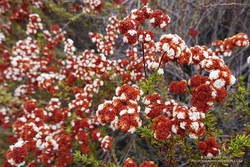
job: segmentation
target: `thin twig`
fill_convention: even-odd
[[[203,6],[198,6],[196,7],[203,8],[215,7],[222,6],[250,6],[250,4],[236,3],[222,3],[220,4],[215,4]]]
[[[161,56],[158,68],[157,67],[157,71],[158,71],[161,65],[163,58],[166,53],[165,51]]]
[[[115,148],[113,147],[111,150],[111,154],[114,161],[116,165],[119,165],[119,163],[117,159],[117,157],[115,152]]]

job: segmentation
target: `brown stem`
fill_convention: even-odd
[[[166,52],[164,52],[161,56],[161,57],[158,68],[157,67],[157,71],[158,71],[160,67],[164,56]]]
[[[111,151],[111,155],[113,159],[115,164],[118,165],[119,165],[115,151],[115,148],[112,148]]]

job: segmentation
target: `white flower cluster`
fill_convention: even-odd
[[[32,35],[37,34],[38,31],[43,29],[43,24],[41,23],[41,19],[39,15],[37,14],[30,14],[29,17],[29,23],[27,25],[26,30],[26,34],[28,35]]]
[[[0,31],[0,44],[4,42],[6,37],[5,37],[4,33]]]
[[[66,39],[64,42],[64,51],[66,54],[71,56],[74,55],[74,54],[76,50],[75,46],[74,45],[74,41],[71,39]]]

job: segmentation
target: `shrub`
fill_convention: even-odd
[[[65,29],[71,22],[75,22],[81,16],[101,15],[102,10],[119,9],[122,2],[116,0],[114,4],[100,0],[91,0],[69,6],[70,10],[74,12],[82,10],[79,14],[73,15],[53,2],[36,0],[22,1],[1,0],[1,12],[4,22],[1,32],[0,49],[1,53],[0,66],[1,81],[0,116],[1,133],[2,162],[3,166],[59,166],[122,166],[127,167],[186,166],[199,166],[206,161],[220,165],[227,165],[246,158],[249,153],[246,149],[250,147],[249,126],[240,127],[246,131],[237,132],[228,139],[219,139],[227,129],[218,124],[221,118],[220,113],[231,114],[231,109],[238,116],[244,118],[243,123],[249,122],[249,89],[245,86],[242,78],[236,84],[236,78],[224,60],[225,56],[231,56],[235,50],[249,47],[249,40],[246,33],[238,33],[225,39],[213,41],[210,46],[202,46],[196,45],[191,47],[177,34],[166,33],[168,26],[173,22],[165,11],[149,7],[148,1],[141,1],[145,5],[129,12],[127,16],[115,16],[109,17],[104,33],[90,32],[88,34],[96,49],[86,49],[79,51]],[[44,21],[42,17],[51,6],[61,17],[70,18],[69,22],[63,27],[57,24],[51,24]],[[180,69],[182,77],[176,80],[166,75],[166,67],[171,65]],[[193,68],[199,69],[199,73],[191,74],[184,71]],[[20,34],[21,39],[17,38],[16,34]]]

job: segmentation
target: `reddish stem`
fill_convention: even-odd
[[[158,71],[160,67],[164,56],[166,52],[164,52],[161,56],[161,57],[158,68],[157,67],[157,71]]]

